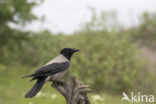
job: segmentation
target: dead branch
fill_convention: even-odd
[[[76,77],[71,77],[67,82],[55,81],[51,81],[53,82],[52,87],[54,88],[62,94],[66,99],[67,104],[90,104],[90,102],[88,98],[87,93],[90,92],[90,88],[89,90],[88,85],[85,85],[81,83],[81,82],[76,79]]]

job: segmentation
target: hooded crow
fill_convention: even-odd
[[[73,53],[80,51],[77,49],[69,48],[65,48],[61,50],[59,55],[55,58],[50,61],[42,67],[35,71],[33,74],[25,76],[22,78],[31,77],[32,77],[31,81],[36,79],[37,80],[35,84],[30,91],[25,94],[25,98],[31,98],[35,96],[40,90],[44,84],[45,82],[53,80],[56,80],[62,77],[63,77],[70,65],[70,59]]]

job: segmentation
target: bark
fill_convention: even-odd
[[[64,96],[66,100],[66,104],[90,104],[90,102],[88,98],[87,93],[90,92],[90,88],[89,90],[88,85],[85,85],[81,83],[81,82],[76,79],[76,77],[71,77],[67,82],[57,81],[51,81],[53,82],[52,87],[56,89],[58,91]]]

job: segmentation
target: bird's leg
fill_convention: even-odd
[[[49,80],[53,82],[53,84],[57,85],[64,86],[65,83],[63,81],[55,80]]]

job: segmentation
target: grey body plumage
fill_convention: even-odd
[[[69,48],[66,48],[62,49],[59,55],[55,58],[50,61],[42,67],[40,68],[34,73],[30,75],[25,76],[22,78],[31,77],[32,77],[31,81],[33,80],[37,80],[35,84],[31,90],[25,95],[25,98],[31,98],[37,94],[40,90],[46,81],[56,80],[62,77],[63,77],[70,65],[70,59],[73,53],[77,52],[79,50],[75,49]]]

